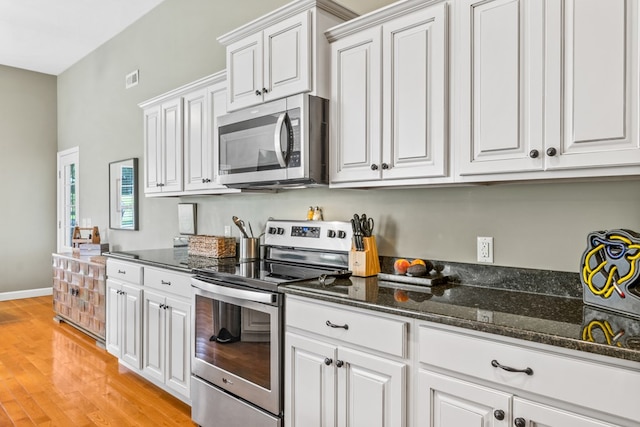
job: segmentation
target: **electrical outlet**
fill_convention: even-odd
[[[487,310],[478,309],[477,314],[477,321],[488,323],[493,323],[493,311]]]
[[[477,261],[483,263],[494,263],[493,254],[493,237],[477,237]]]
[[[224,228],[224,236],[227,237],[231,237],[231,226],[229,225],[225,225]]]

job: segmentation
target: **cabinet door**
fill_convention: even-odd
[[[547,79],[549,88],[555,92],[548,94],[547,118],[546,125],[548,134],[547,146],[557,149],[557,155],[547,158],[548,168],[574,168],[594,166],[631,165],[640,163],[640,151],[638,137],[638,12],[638,2],[634,0],[595,0],[587,1],[567,0],[563,2],[551,2],[548,6],[548,14],[551,18],[548,27],[548,40],[558,41],[547,48],[549,68]]]
[[[446,6],[442,4],[391,21],[383,25],[384,107],[383,112],[383,152],[382,175],[384,179],[440,177],[446,176],[448,159],[447,104],[446,53],[447,49],[446,28]]]
[[[336,427],[336,370],[335,366],[336,356],[336,347],[316,340],[307,339],[296,334],[286,333],[285,346],[285,427]]]
[[[162,383],[165,381],[165,308],[165,296],[151,291],[145,291],[143,311],[144,315],[143,328],[143,372],[150,377]]]
[[[210,177],[211,181],[208,185],[215,188],[225,187],[218,183],[219,169],[218,170],[219,148],[219,137],[217,120],[219,116],[226,114],[227,90],[226,82],[222,82],[207,88],[208,94],[208,100],[209,110],[208,115],[210,134],[208,141],[209,147],[209,153],[208,158],[210,162]]]
[[[207,112],[207,100],[208,94],[206,89],[202,89],[184,96],[184,135],[183,139],[184,147],[184,178],[185,176],[184,188],[186,191],[207,188],[207,180],[212,181],[211,169],[212,157],[210,152],[211,148],[211,142],[209,136],[209,132]]]
[[[459,175],[543,170],[543,147],[544,33],[544,2],[523,0],[461,0],[457,22],[460,38],[455,59],[457,92],[456,123]]]
[[[191,304],[172,298],[166,297],[166,351],[165,380],[167,387],[189,398],[190,394],[191,356]]]
[[[514,420],[520,418],[526,422],[525,426],[532,427],[615,427],[615,425],[582,416],[578,414],[565,411],[516,397],[513,398],[513,416]]]
[[[335,182],[378,180],[381,176],[381,100],[382,91],[381,68],[381,29],[377,27],[343,38],[331,44],[332,55],[331,146],[330,180]]]
[[[121,295],[122,301],[122,315],[121,319],[122,323],[121,352],[121,359],[138,370],[142,368],[141,347],[142,317],[142,303],[141,299],[142,291],[137,288],[123,284],[122,287],[123,294]]]
[[[177,192],[182,191],[183,181],[183,175],[182,112],[182,98],[161,104],[161,119],[162,159],[162,180],[161,182],[162,192]]]
[[[228,84],[227,110],[231,111],[258,104],[262,102],[263,77],[263,37],[261,32],[227,46],[226,53]]]
[[[120,298],[120,294],[122,287],[120,283],[108,278],[107,282],[106,293],[106,348],[109,353],[119,358],[121,357],[121,344],[123,309],[122,303]]]
[[[406,364],[382,358],[339,346],[337,363],[342,362],[343,366],[337,368],[338,375],[337,412],[338,426],[353,427],[404,427],[407,422],[407,368]]]
[[[144,179],[145,193],[154,193],[161,192],[162,187],[159,185],[162,181],[162,159],[161,136],[161,129],[160,106],[155,106],[144,110],[143,116],[144,118],[144,135],[145,177]]]
[[[300,93],[311,91],[311,54],[312,50],[310,34],[311,30],[311,11],[306,11],[302,13],[271,26],[263,32],[264,54],[264,89],[268,90],[262,95],[265,101],[272,100]]]
[[[510,427],[510,401],[511,395],[492,389],[421,369],[419,375],[416,403],[417,413],[417,427]],[[496,415],[495,411],[503,411],[502,416]]]

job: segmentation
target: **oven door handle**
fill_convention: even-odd
[[[196,288],[216,294],[242,300],[268,304],[273,304],[277,302],[277,295],[272,293],[256,291],[245,289],[240,289],[212,283],[192,278],[192,286]]]

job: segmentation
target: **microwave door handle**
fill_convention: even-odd
[[[277,121],[275,129],[274,138],[274,143],[275,153],[279,164],[282,168],[286,168],[288,162],[290,146],[289,140],[290,138],[290,134],[289,130],[291,126],[291,123],[287,113],[285,112],[280,115]],[[281,133],[283,125],[287,126],[287,151],[286,155],[283,155],[282,150],[281,137]]]

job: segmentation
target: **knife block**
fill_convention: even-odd
[[[367,277],[377,275],[380,271],[380,266],[378,252],[374,235],[370,237],[363,237],[364,247],[364,251],[357,251],[353,245],[349,253],[349,268],[354,276],[363,277]]]

